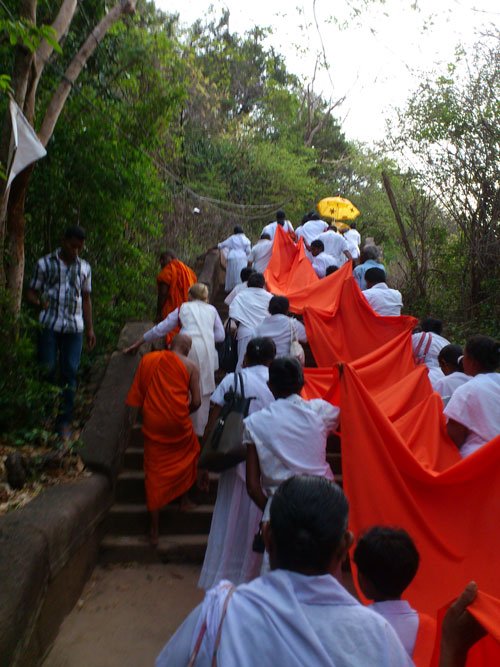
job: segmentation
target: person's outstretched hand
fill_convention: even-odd
[[[477,595],[477,586],[476,582],[470,582],[461,594],[449,608],[444,618],[442,626],[441,651],[439,667],[460,667],[465,666],[469,649],[478,641],[486,635],[486,631],[472,615],[468,612],[467,608],[475,599]]]

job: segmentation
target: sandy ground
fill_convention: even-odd
[[[194,565],[145,565],[134,564],[96,568],[86,586],[78,603],[63,623],[53,648],[43,663],[44,667],[145,667],[154,664],[154,659],[168,639],[187,615],[203,599],[203,592],[196,587],[201,567]]]

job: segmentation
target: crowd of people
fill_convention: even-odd
[[[280,210],[275,221],[266,225],[254,248],[240,226],[217,248],[227,254],[225,287],[230,316],[226,328],[215,308],[208,303],[208,289],[171,249],[161,254],[156,324],[124,352],[133,353],[146,343],[165,338],[166,349],[143,355],[126,403],[142,409],[147,504],[151,520],[149,542],[159,544],[159,509],[178,498],[182,509],[190,508],[189,490],[197,480],[200,488],[207,489],[208,472],[197,468],[199,452],[234,387],[237,374],[251,400],[242,435],[247,459],[220,474],[212,523],[199,586],[207,591],[205,601],[192,612],[159,656],[157,665],[190,664],[209,665],[214,657],[223,665],[276,664],[275,660],[293,665],[313,664],[388,665],[425,664],[436,622],[400,599],[419,568],[419,553],[406,531],[386,526],[367,527],[353,553],[360,592],[374,603],[366,608],[341,586],[336,577],[354,538],[347,529],[348,503],[327,461],[327,437],[339,428],[341,409],[322,399],[302,398],[304,357],[296,351],[307,339],[307,327],[291,314],[288,297],[268,292],[265,276],[278,226],[303,248],[320,282],[347,262],[353,262],[353,276],[368,307],[381,317],[399,318],[403,304],[400,292],[389,287],[378,247],[363,245],[354,223],[343,235],[315,214],[308,214],[296,230]],[[472,336],[463,348],[442,337],[442,322],[429,316],[411,337],[415,365],[425,364],[433,390],[442,397],[448,435],[465,458],[500,434],[500,343],[486,336]],[[54,374],[56,353],[60,352],[66,392],[60,417],[61,429],[67,429],[70,419],[84,322],[90,347],[94,344],[90,301],[90,267],[78,256],[86,239],[82,228],[69,228],[57,253],[39,260],[27,298],[41,310],[40,358],[50,376]],[[471,583],[452,607],[443,626],[442,666],[459,664],[470,638],[482,635],[465,609],[474,600],[476,589]],[[216,386],[217,347],[225,338],[232,329],[239,349],[235,369]],[[466,638],[459,629],[471,626]],[[266,549],[256,546],[260,538]]]

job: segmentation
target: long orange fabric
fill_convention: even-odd
[[[160,508],[189,490],[196,478],[200,447],[189,416],[189,374],[184,364],[176,353],[168,351],[149,353],[142,358],[126,401],[130,405],[142,407],[143,419],[145,484],[148,510],[154,510]]]
[[[174,259],[164,266],[162,270],[157,277],[157,285],[164,284],[169,286],[167,297],[162,309],[162,318],[165,319],[169,313],[182,305],[188,298],[188,292],[189,288],[196,283],[197,279],[196,275],[192,269],[177,259]],[[178,327],[165,336],[167,346],[179,331],[180,327]]]
[[[467,608],[470,614],[481,624],[488,634],[482,639],[472,646],[467,656],[466,667],[489,667],[500,665],[500,600],[478,590],[477,596],[473,603]],[[438,667],[439,663],[442,628],[442,624],[445,614],[452,602],[450,602],[438,611],[437,618],[437,629],[432,659],[428,667]]]
[[[371,396],[350,365],[344,365],[341,380],[342,464],[345,492],[351,500],[351,528],[356,535],[373,524],[397,525],[405,528],[414,539],[421,556],[421,563],[417,575],[405,593],[412,607],[432,615],[448,600],[457,596],[468,581],[475,580],[481,588],[496,597],[500,596],[500,578],[498,574],[498,557],[500,542],[496,528],[500,511],[500,435],[469,457],[462,459],[455,453],[445,433],[436,426],[436,400],[433,393],[420,407],[420,421],[411,448],[396,427],[381,410],[375,398]],[[429,441],[434,449],[437,437],[441,437],[441,447],[455,463],[431,470],[428,456],[425,465],[416,458],[415,449],[422,452]],[[395,392],[393,402],[400,400]]]

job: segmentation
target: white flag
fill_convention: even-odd
[[[34,130],[15,101],[10,98],[9,107],[12,121],[13,137],[13,158],[10,162],[10,167],[8,174],[7,188],[9,187],[16,175],[29,165],[39,159],[45,156],[47,152],[38,138]]]

